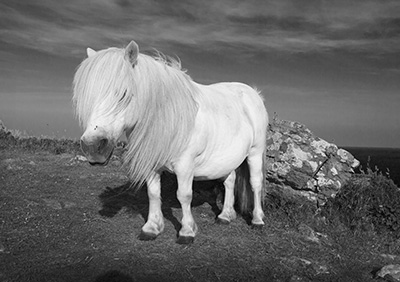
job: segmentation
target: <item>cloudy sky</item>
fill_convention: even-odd
[[[81,132],[74,117],[71,101],[71,84],[75,69],[84,58],[86,48],[101,49],[113,46],[122,47],[134,39],[142,50],[156,49],[166,54],[179,57],[184,67],[195,81],[206,84],[222,81],[241,81],[256,87],[263,92],[271,118],[275,113],[280,119],[295,120],[304,124],[320,137],[341,146],[400,147],[400,0],[315,0],[201,1],[193,0],[183,1],[79,0],[57,1],[52,0],[18,1],[0,0],[0,118],[8,128],[25,130],[31,135],[79,137]]]

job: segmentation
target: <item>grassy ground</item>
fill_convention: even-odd
[[[129,188],[128,180],[117,156],[107,167],[92,167],[76,158],[79,151],[76,142],[65,140],[60,142],[38,139],[29,141],[12,138],[3,132],[0,139],[0,281],[279,281],[375,281],[374,272],[384,265],[400,263],[400,247],[398,243],[398,188],[383,175],[369,170],[366,175],[357,175],[336,199],[319,209],[303,203],[288,202],[270,195],[265,204],[266,225],[263,230],[253,230],[241,216],[228,226],[215,224],[215,217],[219,213],[221,196],[212,182],[196,183],[193,206],[194,217],[199,227],[199,233],[193,245],[183,246],[175,243],[181,212],[175,196],[176,187],[174,178],[167,175],[163,177],[163,212],[166,219],[166,230],[154,241],[147,242],[139,241],[137,237],[147,215],[148,204],[145,190],[134,191]]]

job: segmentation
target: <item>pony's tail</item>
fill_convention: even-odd
[[[241,214],[246,215],[251,215],[254,208],[254,194],[250,182],[250,173],[248,164],[246,159],[236,170],[235,188],[235,192],[236,206]],[[263,206],[265,194],[265,178],[264,163],[265,161],[263,157],[263,177],[261,195],[262,202],[262,206]]]
[[[238,209],[241,214],[246,215],[250,213],[253,209],[254,205],[254,198],[252,189],[250,183],[250,173],[248,164],[246,159],[236,170],[235,188],[235,193],[236,205]]]

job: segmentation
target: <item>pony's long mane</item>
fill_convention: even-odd
[[[132,66],[124,57],[124,49],[111,48],[100,52],[93,56],[83,61],[76,73],[74,81],[74,94],[73,98],[81,125],[85,126],[96,103],[107,101],[106,114],[110,115],[124,111],[129,111],[133,113],[132,130],[129,135],[127,149],[124,158],[124,162],[128,167],[131,181],[139,186],[152,176],[153,172],[160,170],[175,157],[186,147],[190,134],[194,127],[194,123],[198,107],[196,100],[198,89],[196,85],[192,80],[181,68],[180,62],[166,57],[160,54],[156,57],[140,54],[136,65]]]

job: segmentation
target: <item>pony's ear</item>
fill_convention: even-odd
[[[125,49],[125,59],[127,60],[134,66],[137,62],[138,57],[139,53],[139,48],[136,42],[132,40],[127,46]]]
[[[86,52],[87,50],[87,56],[90,57],[96,54],[97,52],[94,50],[90,48],[87,48]]]

